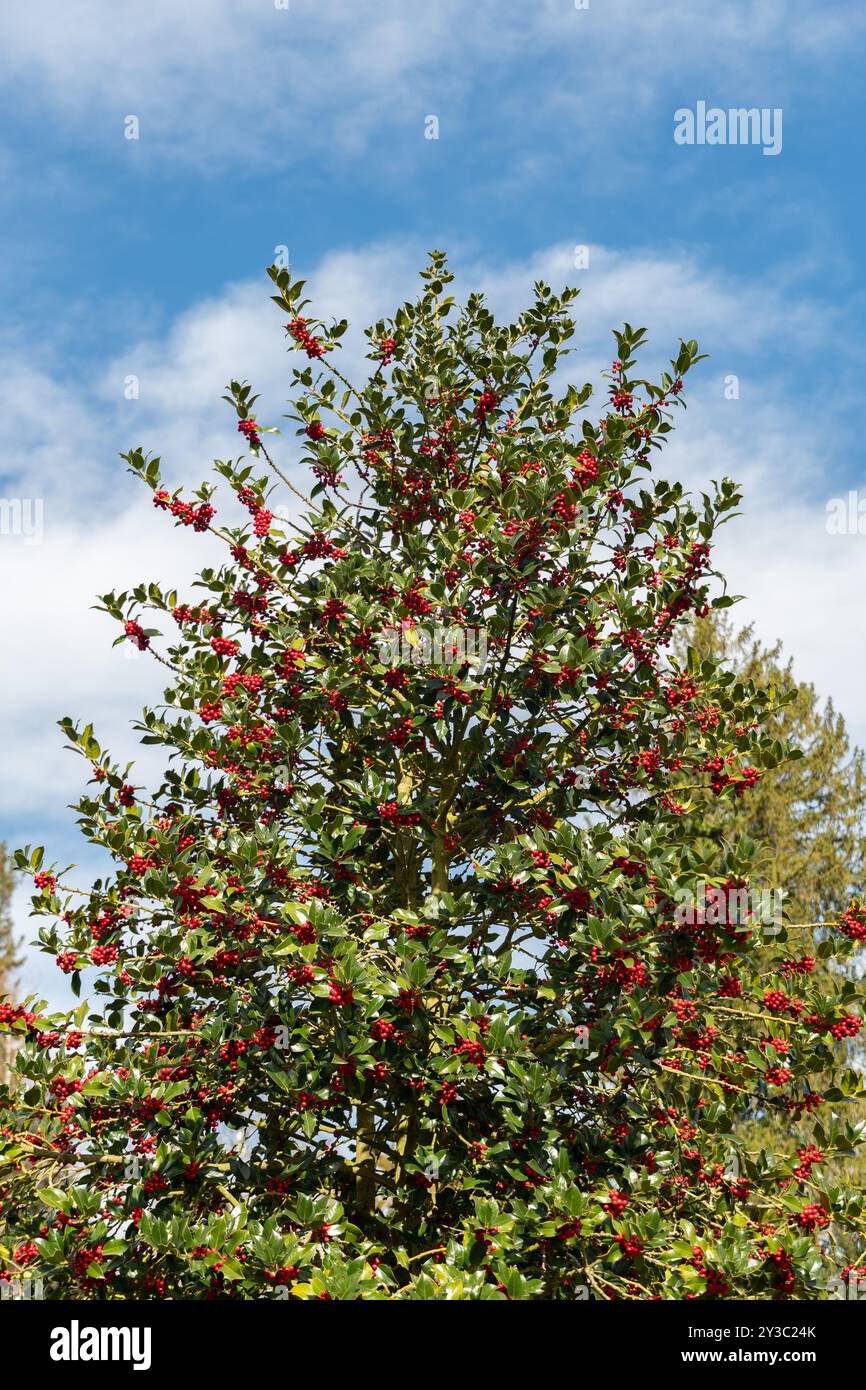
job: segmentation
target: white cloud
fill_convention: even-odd
[[[544,119],[548,145],[574,130],[574,116],[597,132],[631,111],[657,107],[674,85],[686,96],[711,95],[722,85],[737,99],[772,105],[795,92],[807,65],[849,54],[863,33],[864,14],[851,0],[815,5],[813,0],[733,0],[723,5],[683,5],[670,0],[598,0],[582,12],[569,0],[544,0],[510,6],[499,0],[440,0],[437,5],[408,6],[401,0],[289,0],[285,9],[268,0],[183,0],[140,0],[120,5],[113,0],[44,0],[0,7],[0,67],[7,91],[19,106],[31,106],[72,136],[84,134],[90,147],[121,140],[123,118],[130,113],[140,117],[142,157],[165,151],[192,166],[291,165],[297,151],[351,154],[385,134],[389,160],[400,132],[436,112],[458,133],[475,95],[496,84],[500,119],[513,107],[532,127]]]
[[[258,280],[234,285],[181,314],[165,336],[134,343],[102,372],[98,388],[105,402],[118,398],[127,375],[138,377],[141,395],[135,409],[128,412],[140,427],[171,420],[172,444],[178,455],[202,465],[214,445],[239,452],[232,409],[218,404],[229,379],[251,379],[263,400],[258,412],[271,424],[277,424],[288,399],[291,371],[299,359],[289,356],[284,329],[285,317],[270,300],[271,283],[263,274]],[[399,298],[413,291],[422,251],[388,244],[368,247],[362,254],[354,251],[332,251],[307,275],[307,296],[314,300],[316,315],[324,319],[346,317],[352,325],[341,350],[341,371],[363,371],[363,325],[393,308]],[[210,432],[203,440],[202,427]]]

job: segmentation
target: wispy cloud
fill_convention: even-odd
[[[214,5],[211,0],[150,0],[120,5],[108,0],[43,0],[36,5],[10,4],[0,9],[0,67],[9,101],[42,121],[56,123],[58,139],[97,149],[123,137],[123,117],[133,113],[141,120],[141,156],[170,155],[193,168],[262,165],[292,167],[296,141],[307,151],[377,154],[376,141],[412,122],[419,134],[424,115],[435,110],[458,131],[474,102],[495,91],[498,121],[515,109],[533,130],[544,124],[548,145],[573,137],[555,114],[577,116],[583,130],[615,126],[666,99],[672,79],[684,89],[698,81],[711,91],[736,79],[738,99],[790,92],[792,83],[845,54],[862,40],[866,19],[859,5],[842,0],[817,5],[811,0],[729,0],[729,4],[647,4],[645,0],[594,0],[586,11],[565,0],[504,4],[499,0],[440,0],[436,5],[406,6],[403,0],[287,0],[236,0],[230,5]],[[510,130],[510,144],[520,144],[518,131]]]

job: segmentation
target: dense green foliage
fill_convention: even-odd
[[[0,1147],[8,1271],[39,1268],[57,1296],[460,1298],[826,1297],[862,1224],[860,1195],[822,1180],[825,1161],[860,1142],[844,1113],[861,1080],[834,1060],[835,1041],[860,1030],[856,985],[816,975],[811,957],[851,954],[861,922],[855,911],[810,952],[794,955],[784,932],[747,898],[754,843],[704,835],[707,794],[738,814],[788,753],[773,731],[779,705],[762,687],[693,652],[677,663],[672,642],[694,615],[728,602],[710,568],[713,533],[739,502],[729,480],[695,502],[656,475],[654,461],[699,350],[687,341],[657,384],[636,375],[644,332],[625,325],[599,417],[587,416],[590,388],[567,385],[572,295],[536,285],[534,303],[513,325],[498,325],[477,295],[457,312],[439,253],[424,273],[421,297],[369,331],[370,378],[352,387],[336,365],[344,327],[304,318],[303,285],[270,271],[292,348],[301,354],[292,406],[312,495],[257,416],[251,388],[235,381],[228,392],[253,459],[216,463],[230,494],[217,515],[209,484],[187,499],[164,488],[159,460],[133,449],[125,458],[176,523],[223,539],[226,560],[183,599],[152,581],[102,601],[122,633],[169,668],[165,704],[143,714],[141,738],[171,755],[162,785],[146,792],[86,727],[63,726],[93,771],[79,808],[83,834],[114,856],[115,874],[83,891],[29,847],[18,859],[34,876],[44,946],[89,998],[72,1017],[46,1015],[37,1000],[6,1014],[6,1026],[24,1038]],[[797,1127],[795,1158],[768,1152],[742,1117],[756,1105]],[[831,1070],[835,1082],[818,1097],[809,1080]],[[303,495],[291,524],[272,513]]]
[[[11,910],[11,903],[14,885],[13,871],[9,855],[5,845],[0,844],[0,1004],[11,997],[15,983],[15,973],[21,962],[18,952],[20,944],[17,940]],[[15,1045],[10,1036],[0,1036],[0,1084],[7,1084]]]

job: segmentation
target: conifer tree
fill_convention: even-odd
[[[690,645],[702,656],[724,662],[741,678],[777,692],[782,698],[769,724],[776,736],[802,755],[767,772],[749,797],[735,808],[705,796],[703,833],[718,842],[744,838],[756,843],[755,872],[766,893],[775,894],[784,909],[778,919],[789,950],[800,956],[815,955],[814,976],[823,989],[834,989],[841,973],[855,980],[863,977],[863,949],[840,959],[831,951],[833,924],[853,907],[855,914],[864,892],[866,778],[862,750],[851,745],[845,722],[829,700],[822,706],[813,684],[797,680],[792,659],[783,659],[781,642],[767,648],[756,639],[752,626],[736,630],[726,614],[714,613],[695,619],[676,641],[677,655],[684,659]],[[786,1116],[759,1105],[749,1110],[747,1123],[759,1124],[762,1141],[780,1153],[795,1154],[798,1142],[796,1127]],[[866,1184],[863,1153],[845,1153],[829,1166],[836,1177],[862,1190]],[[852,1067],[863,1068],[862,1038],[858,1035],[836,1043],[836,1062],[845,1057]],[[846,1109],[852,1121],[866,1120],[866,1103],[848,1098]],[[832,1086],[830,1075],[815,1078],[819,1091]]]

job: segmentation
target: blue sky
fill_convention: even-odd
[[[48,858],[93,867],[65,805],[77,795],[83,769],[63,748],[54,720],[64,714],[93,720],[117,753],[136,754],[128,723],[161,686],[152,669],[110,648],[113,630],[89,608],[95,594],[151,576],[184,584],[206,560],[204,550],[160,524],[116,457],[138,443],[162,455],[172,481],[199,481],[212,458],[238,452],[231,417],[218,398],[229,375],[249,377],[262,392],[262,417],[277,421],[285,402],[286,356],[263,271],[281,244],[322,307],[362,326],[409,294],[427,247],[446,247],[465,287],[482,287],[502,313],[517,309],[537,276],[580,284],[577,376],[594,381],[609,359],[609,330],[626,318],[650,327],[652,366],[683,337],[698,337],[711,358],[701,368],[665,468],[693,485],[726,472],[744,481],[747,506],[720,551],[734,590],[749,596],[737,612],[768,640],[781,636],[802,673],[839,704],[857,738],[865,742],[864,675],[866,536],[827,534],[827,500],[865,486],[858,386],[864,322],[861,147],[866,10],[846,0],[689,1],[575,0],[443,0],[418,7],[394,0],[148,0],[7,0],[0,13],[0,292],[0,498],[40,500],[45,521],[38,545],[18,534],[0,534],[0,618],[4,657],[4,774],[0,788],[0,837],[46,842]],[[681,146],[674,142],[674,112],[703,100],[710,107],[781,108],[782,152],[770,158],[758,146]],[[24,984],[61,998],[56,970],[29,956]],[[139,399],[123,398],[128,375],[139,378]],[[587,267],[573,265],[577,245],[591,248]],[[138,119],[138,140],[124,138],[128,117]],[[724,392],[731,373],[740,379],[737,400]],[[429,116],[438,119],[438,140],[424,138]],[[348,339],[347,365],[358,359],[357,339]]]

